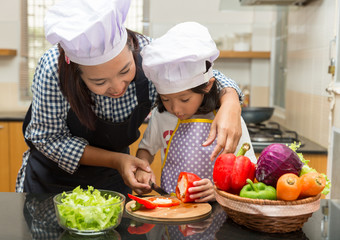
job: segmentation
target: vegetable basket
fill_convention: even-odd
[[[273,233],[284,233],[296,231],[302,228],[303,225],[313,213],[319,209],[320,205],[320,194],[316,196],[293,201],[273,200],[254,199],[246,198],[217,189],[215,185],[216,198],[217,202],[221,205],[227,214],[233,221],[250,229],[262,232]]]

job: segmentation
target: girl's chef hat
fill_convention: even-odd
[[[219,56],[219,52],[209,33],[207,28],[195,22],[186,22],[177,25],[170,29],[166,34],[159,38],[152,41],[149,45],[145,46],[141,52],[143,59],[142,66],[145,74],[154,84],[159,94],[170,94],[190,89],[207,82],[213,77],[212,68],[207,71],[206,66],[206,61],[212,62]]]
[[[51,7],[48,11],[45,18],[45,34],[48,41],[52,44],[59,43],[64,50],[67,57],[74,62],[83,65],[96,65],[104,63],[112,59],[120,53],[125,46],[127,41],[127,31],[123,25],[130,5],[130,0],[64,0]]]

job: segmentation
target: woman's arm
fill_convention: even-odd
[[[215,148],[210,157],[212,162],[216,158],[218,154],[222,151],[222,153],[235,152],[237,145],[242,134],[241,124],[240,120],[241,112],[241,102],[243,98],[243,94],[235,82],[231,79],[227,78],[221,73],[215,70],[214,71],[214,75],[217,81],[220,92],[220,99],[221,105],[212,124],[210,132],[208,137],[202,146],[207,146],[213,143],[213,142],[217,137],[217,144]]]
[[[216,158],[218,154],[222,151],[222,153],[231,153],[235,152],[237,146],[242,133],[240,118],[241,116],[241,108],[237,93],[234,89],[230,88],[222,89],[222,92],[226,92],[221,97],[221,106],[215,117],[210,130],[209,136],[203,144],[203,146],[207,146],[211,144],[217,136],[217,144],[212,153],[210,157],[212,162]]]

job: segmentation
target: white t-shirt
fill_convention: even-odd
[[[139,145],[139,148],[148,150],[151,155],[155,155],[160,148],[161,154],[162,164],[163,166],[167,145],[174,130],[178,122],[178,118],[174,115],[166,111],[160,114],[156,106],[152,111],[150,119],[147,128]],[[245,123],[241,116],[242,135],[240,139],[239,143],[236,149],[235,153],[236,155],[238,151],[241,147],[244,142],[251,143],[250,137]],[[251,149],[244,154],[253,162],[256,163],[257,161],[254,151],[251,144]],[[199,118],[204,119],[214,119],[215,116],[213,112],[203,115],[195,115],[191,118],[195,119]]]

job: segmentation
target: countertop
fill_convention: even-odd
[[[130,225],[136,219],[131,219],[128,215],[124,215],[120,224],[115,230],[112,230],[106,234],[95,237],[89,237],[73,235],[59,227],[54,211],[53,200],[53,195],[45,195],[18,193],[0,192],[0,239],[7,240],[54,239],[130,239],[128,240],[141,239],[155,240],[164,239],[198,239],[202,240],[209,239],[236,239],[240,240],[247,239],[303,239],[318,240],[323,239],[332,240],[339,239],[340,233],[340,199],[321,199],[320,209],[313,214],[299,231],[282,234],[271,234],[252,231],[231,221],[217,202],[212,203],[213,210],[211,214],[208,218],[193,222],[187,223],[183,222],[179,224],[172,223],[144,222],[140,222],[140,224],[154,224],[149,232],[145,234],[131,234],[128,229]],[[183,233],[189,236],[185,237],[179,229],[187,228]]]
[[[26,113],[25,111],[14,111],[12,112],[0,112],[0,121],[23,121],[25,117]]]

